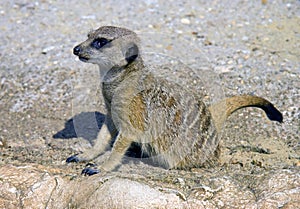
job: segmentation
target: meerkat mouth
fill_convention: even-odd
[[[79,60],[83,62],[86,62],[90,59],[82,56],[79,56]]]

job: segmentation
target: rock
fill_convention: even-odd
[[[201,200],[197,199],[193,193],[184,201],[174,192],[167,192],[175,190],[154,188],[144,183],[139,182],[122,177],[118,177],[113,174],[101,175],[102,174],[89,177],[81,177],[71,180],[66,171],[32,164],[20,166],[4,165],[0,167],[0,208],[66,208],[206,208],[242,206],[252,207],[257,208],[272,207],[276,208],[286,206],[292,207],[300,203],[300,177],[299,170],[289,170],[285,169],[274,172],[267,172],[254,183],[257,185],[255,192],[245,188],[230,177],[226,176],[214,180],[216,184],[220,183],[224,186],[215,189],[205,186],[198,188],[198,195],[205,192],[207,197]]]

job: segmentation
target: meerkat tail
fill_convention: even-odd
[[[256,107],[260,108],[265,111],[265,112],[267,116],[270,120],[277,121],[281,123],[283,122],[283,117],[280,111],[276,109],[272,103],[265,99],[260,97],[247,95],[243,95],[241,96],[237,96],[231,97],[226,99],[226,115],[227,117],[231,115],[234,112],[239,109],[247,107]]]
[[[276,109],[272,103],[265,99],[260,97],[248,95],[242,95],[240,96],[235,96],[227,98],[224,100],[220,102],[209,107],[210,110],[213,118],[216,124],[218,130],[220,131],[225,120],[234,112],[239,109],[249,107],[257,107],[262,109],[270,120],[277,121],[281,123],[283,122],[283,117],[281,113],[278,109]]]

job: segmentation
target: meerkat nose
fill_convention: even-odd
[[[75,48],[74,46],[73,53],[75,55],[79,55],[79,54],[81,50],[80,46],[76,46]]]

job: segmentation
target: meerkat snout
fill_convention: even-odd
[[[73,54],[78,56],[80,52],[81,51],[80,46],[76,46],[75,48],[74,46],[73,53]]]
[[[82,52],[82,48],[79,44],[78,46],[74,47],[73,52],[74,55],[78,56],[80,60],[84,62],[88,62],[89,58],[90,59],[88,55],[88,54],[83,55]]]

